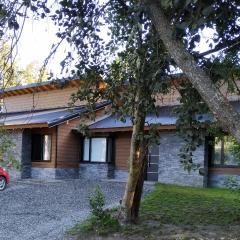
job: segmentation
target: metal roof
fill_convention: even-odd
[[[10,113],[6,113],[0,114],[0,124],[7,127],[8,126],[16,126],[21,127],[21,125],[45,124],[47,124],[48,127],[52,127],[60,124],[65,121],[73,119],[77,117],[82,113],[87,112],[87,110],[85,106],[82,106],[69,109],[71,108],[52,109],[37,111],[22,112]],[[98,103],[96,105],[96,110],[98,110],[108,105],[110,103],[105,101],[106,102]]]
[[[150,124],[157,124],[167,126],[175,125],[177,120],[177,118],[173,113],[174,108],[178,106],[165,106],[163,107],[159,107],[158,109],[158,113],[156,114],[151,114],[146,117],[145,126],[147,126]],[[132,127],[132,123],[131,118],[127,116],[124,122],[120,121],[117,117],[111,115],[111,116],[108,117],[102,120],[100,120],[90,125],[89,126],[90,129],[99,129],[118,128],[127,128]],[[202,123],[211,123],[215,121],[213,115],[209,113],[210,114],[200,114],[196,116],[196,120]],[[231,103],[235,109],[239,112],[240,112],[240,102],[238,101],[234,101],[236,102],[231,102]]]
[[[157,116],[153,114],[147,116],[146,118],[145,125],[153,124],[170,125],[174,125],[176,122],[176,118],[172,113],[173,107],[161,107],[159,110],[159,115]],[[89,126],[90,129],[97,129],[102,128],[100,129],[113,128],[123,128],[132,127],[132,122],[130,117],[128,116],[126,117],[124,122],[119,120],[114,116],[109,116],[109,117],[94,123]]]

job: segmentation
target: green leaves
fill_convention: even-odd
[[[9,133],[5,129],[1,128],[0,129],[0,166],[8,168],[20,169],[20,164],[16,159],[14,151],[13,152],[14,147],[14,143]]]

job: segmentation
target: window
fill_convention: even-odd
[[[38,162],[39,161],[51,161],[51,157],[52,141],[52,136],[50,135],[32,134],[32,161]]]
[[[240,146],[233,137],[227,136],[222,137],[224,138],[215,138],[213,147],[212,160],[212,165],[215,166],[219,166],[223,167],[225,166],[240,167]]]
[[[99,137],[95,137],[97,138],[86,138],[84,139],[83,148],[83,161],[86,162],[106,162],[107,160],[107,138]]]

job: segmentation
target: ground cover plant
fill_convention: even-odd
[[[134,225],[129,225],[115,228],[115,232],[106,224],[106,228],[101,229],[105,236],[96,233],[94,225],[96,223],[90,219],[81,224],[77,225],[68,232],[72,235],[75,235],[75,239],[82,239],[83,235],[86,240],[86,225],[88,232],[88,239],[201,239],[218,239],[222,237],[225,239],[239,239],[240,233],[239,227],[240,221],[240,192],[237,190],[211,188],[205,189],[201,188],[185,187],[163,184],[156,184],[155,190],[144,198],[141,205],[140,212],[140,218],[138,224]],[[112,219],[117,219],[113,217],[117,211],[112,211]],[[110,234],[108,234],[107,229],[111,229]]]

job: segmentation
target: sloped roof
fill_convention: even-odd
[[[4,97],[8,97],[12,96],[21,95],[39,92],[46,91],[54,90],[59,89],[63,87],[77,87],[81,85],[81,80],[77,79],[63,79],[59,80],[56,80],[41,82],[30,84],[18,86],[13,87],[5,88],[0,89],[0,98]]]
[[[176,118],[172,113],[173,107],[162,107],[160,108],[159,109],[159,114],[158,116],[153,114],[147,116],[146,118],[145,125],[153,124],[170,125],[175,125],[176,123]],[[132,122],[130,117],[128,115],[126,118],[124,122],[123,122],[119,120],[114,116],[109,116],[109,117],[94,123],[89,126],[90,129],[98,129],[117,128],[125,128],[132,127]]]
[[[81,107],[70,108],[50,109],[34,111],[22,112],[10,113],[6,113],[0,114],[0,124],[7,128],[13,126],[16,128],[20,128],[24,126],[24,128],[31,127],[33,124],[36,128],[38,124],[39,125],[48,127],[52,127],[60,124],[64,122],[75,118],[81,116],[79,115],[83,113],[88,111],[87,110],[85,106],[79,106]],[[106,102],[97,103],[96,106],[96,110],[98,110],[108,105],[110,103],[105,101]]]
[[[151,114],[146,117],[145,126],[147,126],[150,124],[157,124],[161,126],[172,126],[176,125],[177,118],[173,113],[173,111],[176,106],[165,106],[163,107],[159,107],[158,110],[158,114]],[[93,130],[102,129],[113,129],[119,128],[117,129],[131,128],[132,126],[132,122],[130,116],[126,117],[125,121],[123,122],[119,120],[114,116],[110,116],[102,120],[100,120],[90,125],[89,124],[89,128]],[[196,120],[202,123],[211,123],[215,121],[213,115],[209,113],[210,114],[201,114],[196,116]],[[239,113],[240,111],[240,101],[231,102],[235,110],[236,109]]]

